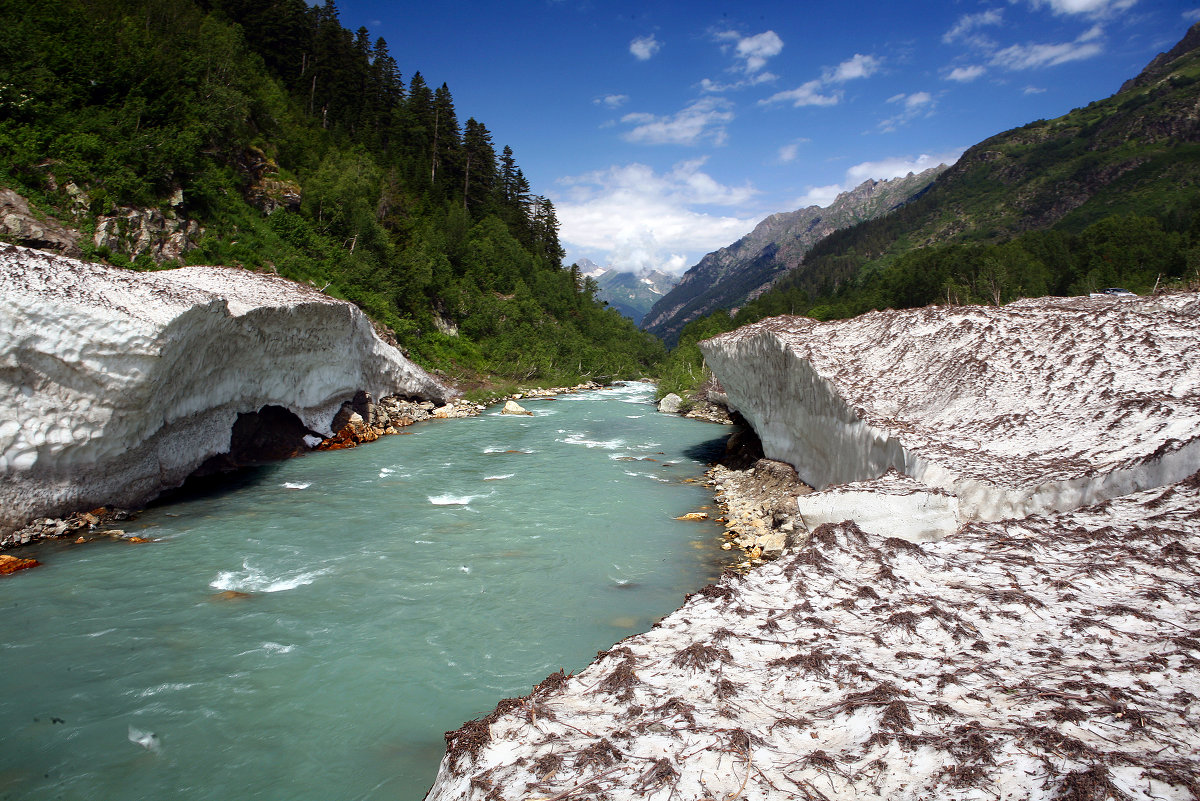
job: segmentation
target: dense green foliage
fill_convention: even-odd
[[[641,375],[662,356],[662,346],[594,298],[595,287],[563,267],[555,210],[550,200],[533,194],[509,147],[497,154],[490,131],[474,118],[460,124],[448,86],[431,88],[418,72],[405,84],[385,41],[342,28],[333,0],[312,8],[303,0],[0,0],[0,184],[14,187],[41,208],[89,232],[97,217],[120,207],[167,207],[168,199],[180,189],[185,202],[175,210],[206,227],[200,246],[185,255],[190,263],[218,263],[272,270],[352,301],[395,332],[398,342],[419,361],[462,381],[502,379],[545,382]],[[272,184],[296,187],[303,201],[265,211],[260,199]],[[129,266],[152,267],[147,257],[98,250],[85,242],[85,255]]]

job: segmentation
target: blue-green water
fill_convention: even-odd
[[[24,551],[45,564],[0,580],[4,630],[0,643],[0,799],[420,799],[432,781],[444,746],[442,733],[489,711],[502,697],[521,695],[554,670],[579,671],[601,649],[649,625],[718,573],[717,524],[672,520],[711,501],[705,488],[681,480],[701,475],[704,459],[727,433],[719,427],[655,413],[649,385],[638,385],[526,403],[535,417],[500,416],[496,407],[477,419],[426,422],[357,450],[311,455],[254,471],[233,489],[153,508],[122,527],[155,543],[48,544]]]

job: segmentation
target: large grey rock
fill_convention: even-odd
[[[660,400],[658,406],[658,411],[662,413],[673,414],[677,414],[680,410],[683,400],[680,396],[674,393],[669,393]]]
[[[0,237],[4,238],[29,247],[51,251],[68,256],[80,256],[80,251],[78,246],[79,232],[65,226],[52,219],[39,219],[31,210],[26,199],[10,189],[4,188],[0,190]]]

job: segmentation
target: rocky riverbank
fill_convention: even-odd
[[[331,424],[333,435],[325,438],[310,436],[302,448],[285,455],[294,457],[306,451],[342,450],[375,441],[384,436],[402,433],[405,428],[419,422],[438,419],[453,419],[477,416],[489,407],[485,404],[472,402],[459,397],[440,405],[430,401],[416,401],[397,396],[388,396],[375,401],[365,393],[359,393],[355,398],[344,403]],[[0,536],[0,551],[32,544],[42,540],[65,539],[81,544],[97,539],[118,539],[124,541],[139,541],[119,528],[119,524],[136,516],[137,510],[104,506],[61,516],[35,518],[19,528]],[[599,389],[601,385],[590,381],[575,386],[532,388],[500,397],[511,403],[521,399],[536,399]],[[220,472],[224,466],[236,470],[237,464],[226,464],[218,457],[210,466],[210,472]]]

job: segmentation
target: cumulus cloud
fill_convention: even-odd
[[[950,71],[945,77],[948,80],[965,83],[973,81],[985,74],[986,68],[979,65],[973,65],[964,67],[957,67]]]
[[[761,70],[765,66],[768,59],[779,54],[783,47],[783,41],[772,29],[759,34],[744,37],[735,32],[725,32],[718,34],[718,38],[734,40],[734,54],[741,64],[741,69],[748,74],[753,74]]]
[[[626,114],[621,121],[634,127],[621,136],[628,142],[648,144],[676,144],[693,145],[705,140],[721,145],[725,140],[725,125],[735,117],[727,100],[711,97],[698,100],[675,114],[662,116],[641,112]]]
[[[629,49],[630,53],[636,58],[641,61],[646,61],[653,57],[661,48],[662,44],[658,42],[653,34],[635,38],[630,42]]]
[[[971,40],[977,36],[976,31],[984,27],[1001,25],[1003,21],[1003,9],[995,9],[962,16],[955,23],[942,37],[943,42],[950,43],[961,40]]]
[[[1137,4],[1137,0],[1031,0],[1031,7],[1036,8],[1048,7],[1057,15],[1081,15],[1095,17],[1107,16],[1127,10]]]
[[[824,73],[823,78],[827,83],[843,83],[850,80],[869,77],[877,71],[882,64],[878,58],[868,55],[856,54],[849,59]]]
[[[854,188],[869,179],[884,180],[905,176],[910,173],[918,173],[942,163],[953,164],[961,155],[964,149],[960,148],[940,154],[922,154],[916,157],[907,156],[891,157],[875,161],[862,162],[849,168],[842,183],[809,187],[807,192],[794,203],[799,208],[815,205],[825,207],[834,201],[838,194]]]
[[[741,208],[758,193],[749,185],[725,186],[703,171],[704,158],[680,163],[662,174],[644,164],[627,164],[559,180],[564,192],[554,199],[561,226],[560,236],[567,249],[596,255],[591,258],[624,270],[658,269],[678,274],[705,253],[724,246],[751,231],[758,219],[719,212],[722,207]]]
[[[1102,42],[1103,30],[1098,26],[1094,26],[1073,41],[1067,43],[1014,45],[997,51],[991,58],[991,65],[1011,70],[1022,70],[1044,68],[1095,57],[1105,51]]]
[[[592,100],[595,104],[602,105],[608,108],[614,109],[618,108],[628,102],[630,96],[622,94],[609,94]]]

